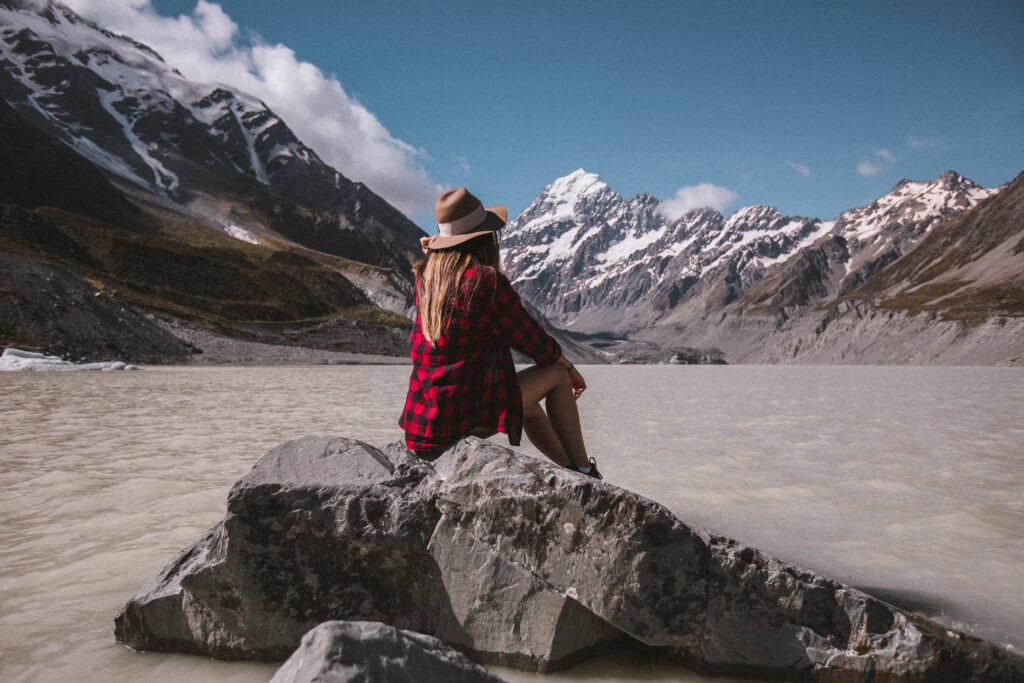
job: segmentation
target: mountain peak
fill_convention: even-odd
[[[573,197],[580,197],[597,192],[608,187],[597,174],[589,173],[580,167],[568,175],[558,179],[546,188],[545,193],[550,196]]]
[[[564,177],[564,179],[598,178],[598,174],[592,173],[587,171],[581,167]]]
[[[904,233],[915,241],[928,232],[935,225],[951,214],[970,208],[998,190],[987,189],[951,170],[943,173],[934,180],[922,181],[903,179],[888,193],[869,205],[846,211],[836,219],[838,232],[849,238],[854,238],[860,241],[871,241],[883,236],[891,240],[895,235]]]
[[[48,25],[43,32],[42,38],[57,36],[66,40],[75,41],[92,32],[106,40],[122,46],[129,45],[137,51],[163,64],[163,58],[152,48],[136,40],[101,27],[80,15],[69,7],[55,0],[2,0],[0,4],[0,8],[28,15],[35,15],[45,21]],[[32,28],[39,29],[41,25],[37,23]],[[79,27],[86,27],[85,31],[78,30]],[[37,29],[32,32],[39,34]]]
[[[726,229],[733,229],[739,226],[756,226],[760,227],[773,223],[782,218],[782,214],[774,207],[767,205],[754,205],[739,209],[729,218],[726,224]]]
[[[938,186],[948,190],[963,190],[970,191],[982,189],[980,185],[952,170],[948,170],[940,175],[935,182]]]
[[[973,181],[952,170],[947,170],[931,181],[921,181],[904,178],[895,185],[889,194],[898,194],[907,190],[919,192],[925,189],[949,192],[966,191],[972,191],[983,188]]]

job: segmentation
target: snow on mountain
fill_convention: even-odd
[[[174,203],[191,216],[225,230],[253,212],[236,204],[257,205],[262,216],[241,227],[255,237],[273,232],[306,246],[361,261],[390,267],[408,263],[419,255],[418,239],[424,233],[397,210],[360,183],[352,182],[327,164],[297,138],[285,122],[258,99],[225,85],[191,82],[147,46],[94,25],[54,0],[0,0],[0,93],[26,121],[46,131],[107,172]],[[267,192],[303,208],[278,207]],[[325,213],[313,216],[305,208]]]
[[[596,175],[580,169],[550,184],[504,231],[505,267],[519,289],[556,323],[589,332],[622,331],[670,321],[679,322],[727,306],[763,280],[768,273],[801,262],[796,255],[827,238],[839,241],[829,245],[824,267],[812,259],[815,271],[801,270],[804,292],[790,293],[787,300],[808,303],[845,286],[854,287],[886,263],[909,250],[941,219],[970,207],[993,193],[949,171],[932,182],[903,181],[893,191],[869,206],[851,210],[830,221],[784,216],[772,206],[744,206],[727,218],[713,209],[699,209],[668,223],[657,210],[658,200],[645,194],[626,201]]]
[[[874,240],[898,227],[912,227],[916,235],[926,233],[945,218],[969,208],[998,191],[998,189],[986,189],[952,171],[947,171],[934,181],[919,181],[903,180],[888,194],[880,198],[870,205],[845,212],[837,218],[836,231],[848,240],[863,242]]]
[[[503,239],[506,269],[525,295],[537,303],[545,314],[558,322],[581,329],[598,330],[620,311],[648,303],[659,309],[678,301],[680,282],[691,284],[712,270],[759,270],[812,240],[830,225],[805,219],[787,219],[770,207],[746,207],[726,220],[719,212],[710,209],[694,210],[670,223],[657,211],[659,201],[646,193],[625,201],[596,175],[580,169],[548,186],[526,210],[510,222]],[[640,312],[641,317],[654,315],[651,311]]]
[[[165,195],[174,196],[180,188],[179,175],[167,150],[171,147],[180,157],[208,165],[224,165],[269,186],[267,167],[277,155],[300,153],[310,159],[316,156],[297,142],[268,149],[266,143],[281,122],[262,102],[223,86],[192,83],[145,45],[95,26],[59,3],[37,5],[29,2],[2,2],[0,8],[0,62],[9,76],[24,88],[24,98],[11,97],[10,88],[5,88],[4,97],[16,105],[31,106],[70,145],[91,161],[124,178]],[[202,145],[206,137],[216,137],[219,144]]]
[[[629,207],[596,176],[580,169],[555,181],[540,194],[527,210],[520,214],[503,232],[506,268],[516,270],[516,263],[524,263],[522,278],[529,279],[536,273],[560,268],[566,261],[571,261],[581,245],[607,244],[615,238],[604,226],[619,223]],[[584,215],[598,220],[579,220]]]

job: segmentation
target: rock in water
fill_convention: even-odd
[[[331,621],[319,625],[303,636],[300,646],[276,673],[270,683],[342,683],[350,681],[387,681],[391,683],[414,683],[418,681],[444,681],[448,683],[501,683],[502,679],[492,674],[436,638],[398,629],[376,622]]]
[[[545,672],[577,662],[612,639],[629,638],[681,663],[707,672],[777,678],[856,681],[1024,680],[1024,660],[997,647],[882,602],[848,586],[682,522],[661,505],[610,484],[584,477],[478,438],[460,441],[432,464],[423,463],[398,443],[381,450],[346,438],[308,437],[273,448],[230,491],[225,519],[176,556],[131,599],[115,620],[116,639],[135,649],[195,652],[222,658],[284,660],[310,628],[329,620],[365,620],[432,635],[481,662]]]

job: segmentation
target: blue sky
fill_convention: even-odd
[[[320,153],[350,177],[365,179],[431,232],[432,192],[465,184],[487,204],[504,203],[515,215],[549,183],[581,167],[599,174],[613,189],[627,197],[644,191],[669,200],[682,188],[713,187],[711,194],[693,190],[684,196],[706,196],[727,214],[747,204],[771,204],[785,213],[828,218],[883,195],[902,178],[930,179],[951,168],[988,187],[1009,181],[1024,169],[1024,2],[756,2],[485,2],[348,2],[337,0],[220,0],[104,0],[72,0],[68,4],[116,29],[144,32],[124,14],[134,12],[203,25],[209,31],[234,23],[225,52],[259,46],[289,48],[296,63],[309,63],[380,125],[403,170],[388,166],[362,172],[357,158],[345,169],[345,152]],[[191,79],[227,78],[187,59],[188,41],[155,46]],[[295,126],[308,144],[316,135],[313,122]],[[408,180],[390,187],[388,179],[409,172]]]

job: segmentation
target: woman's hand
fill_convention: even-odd
[[[570,382],[573,389],[574,396],[577,400],[587,387],[585,380],[573,364],[568,370]]]
[[[557,362],[567,369],[571,386],[573,390],[574,398],[578,399],[583,392],[587,387],[585,380],[576,368],[572,362],[568,360],[565,356],[561,356]]]

